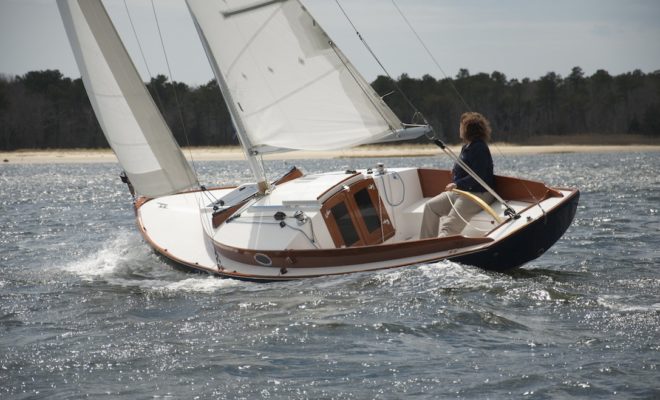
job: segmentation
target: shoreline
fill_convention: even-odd
[[[288,160],[311,159],[399,157],[428,157],[441,154],[441,150],[433,144],[408,144],[399,146],[372,145],[343,150],[329,151],[302,151],[270,154],[264,156],[264,160]],[[0,163],[5,164],[37,164],[60,163],[104,163],[117,162],[115,155],[110,149],[53,149],[51,150],[21,150],[0,152]],[[515,145],[504,143],[490,143],[492,155],[518,155],[564,153],[601,153],[624,152],[660,152],[660,145],[641,144],[621,145],[572,145],[568,144],[554,145]],[[185,157],[194,161],[245,160],[244,154],[241,148],[237,146],[231,147],[206,147],[182,148]],[[447,146],[456,153],[460,152],[460,146]]]

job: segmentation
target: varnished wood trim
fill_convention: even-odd
[[[304,175],[302,171],[296,167],[294,166],[290,171],[285,174],[273,183],[275,185],[280,185],[287,182],[294,180],[303,176]]]
[[[434,197],[444,191],[445,187],[452,182],[451,172],[447,170],[431,169],[425,169],[421,168],[417,170],[423,197]]]
[[[383,204],[376,185],[372,177],[370,177],[362,181],[356,183],[350,187],[350,200],[354,203],[354,207],[359,224],[364,236],[365,245],[373,245],[381,243],[395,235],[395,229]],[[364,189],[366,189],[373,206],[377,213],[380,222],[381,228],[373,232],[369,232],[364,220],[363,216],[355,199],[355,194]]]
[[[152,199],[147,197],[141,196],[140,196],[136,198],[134,202],[134,208],[136,211],[143,205],[150,200],[152,200]]]
[[[227,209],[218,212],[214,212],[212,216],[212,224],[213,228],[216,228],[222,224],[237,211],[247,203],[251,199],[247,199]]]
[[[535,181],[505,176],[496,175],[494,189],[503,199],[527,202],[538,202],[551,197],[562,197],[562,195],[558,190],[548,187],[542,182]],[[424,169],[420,168],[418,171],[423,197],[433,197],[439,194],[443,191],[447,184],[451,183],[451,173],[449,170],[429,169]]]
[[[293,250],[273,251],[255,250],[238,248],[213,241],[214,245],[221,255],[235,261],[248,265],[261,266],[253,258],[258,253],[268,256],[272,261],[272,267],[281,268],[310,268],[337,267],[387,261],[428,254],[492,242],[492,238],[471,238],[460,236],[450,236],[450,237],[426,239],[399,243],[357,247],[329,249]]]
[[[360,240],[350,245],[355,247],[360,246],[379,244],[395,235],[395,229],[379,195],[378,190],[373,178],[369,177],[352,184],[347,190],[343,190],[335,194],[325,201],[322,206],[320,211],[330,234],[336,247],[346,247],[347,245],[344,241],[338,226],[332,212],[332,208],[343,202],[346,207],[354,227]],[[363,219],[363,216],[355,200],[354,196],[357,192],[366,189],[370,199],[380,221],[381,228],[373,232],[369,232]]]
[[[337,248],[349,246],[345,243],[339,227],[336,222],[336,219],[332,211],[333,207],[341,203],[344,203],[347,209],[348,215],[358,236],[358,241],[350,245],[353,246],[364,246],[365,244],[363,239],[364,235],[360,232],[359,223],[356,218],[355,211],[352,206],[348,201],[347,191],[343,190],[337,193],[336,193],[324,202],[320,210],[322,216],[326,224],[326,226],[334,243]]]
[[[216,228],[226,221],[230,217],[237,211],[247,203],[251,198],[249,198],[227,209],[217,212],[213,213],[212,220],[212,224],[213,228]],[[275,185],[280,185],[285,183],[296,179],[303,176],[303,174],[301,170],[295,167],[292,168],[292,169],[277,180],[272,183]]]
[[[362,175],[359,173],[352,173],[354,174],[346,175],[348,176],[335,185],[331,187],[322,193],[317,197],[317,201],[323,198],[326,194],[334,190],[336,190],[337,187],[342,185],[347,181],[355,177],[355,176]]]
[[[558,191],[548,187],[542,182],[504,176],[495,176],[495,187],[496,191],[503,199],[527,202],[538,202],[551,197],[562,197],[563,195]]]

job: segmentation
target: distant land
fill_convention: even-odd
[[[396,79],[380,76],[371,85],[378,94],[387,95],[384,99],[403,122],[421,123],[418,111],[448,143],[458,143],[458,119],[463,112],[470,110],[482,112],[492,122],[494,142],[527,145],[653,145],[660,144],[660,70],[647,74],[638,70],[614,76],[602,69],[587,77],[580,67],[574,67],[567,77],[551,72],[536,80],[509,79],[501,72],[471,74],[464,68],[453,78],[437,79],[429,75],[414,79],[404,74]],[[0,151],[39,149],[99,149],[108,147],[89,102],[81,80],[65,77],[57,70],[43,70],[12,77],[0,75]],[[226,106],[215,80],[199,86],[190,86],[180,82],[170,82],[164,75],[158,75],[146,84],[180,145],[189,147],[230,146],[238,144]],[[401,88],[416,110],[397,91]],[[416,143],[427,143],[427,139],[421,138]]]
[[[267,160],[331,159],[336,158],[376,158],[399,157],[429,157],[443,154],[435,145],[427,144],[400,144],[398,145],[368,145],[344,150],[315,152],[303,151],[271,154],[263,157]],[[0,162],[7,164],[92,163],[114,163],[118,161],[110,149],[49,149],[47,150],[20,150],[0,152]],[[504,143],[493,143],[490,148],[495,157],[504,155],[565,153],[660,152],[660,143],[653,144],[603,145],[568,144],[556,145],[512,145]],[[187,159],[195,161],[244,160],[244,154],[240,146],[219,146],[217,147],[206,147],[184,148],[182,150]],[[457,154],[460,150],[459,146],[453,146],[452,150]]]

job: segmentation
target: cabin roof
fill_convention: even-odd
[[[252,205],[253,208],[280,206],[293,206],[297,205],[306,206],[320,206],[325,200],[342,189],[345,185],[349,185],[365,178],[361,173],[353,173],[331,172],[333,173],[314,174],[310,174],[285,183],[278,186],[268,195],[259,200]]]

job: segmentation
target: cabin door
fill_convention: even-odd
[[[388,214],[380,197],[373,179],[369,178],[355,183],[334,195],[324,202],[321,211],[329,231],[336,247],[350,247],[380,244],[394,235],[395,231]]]

